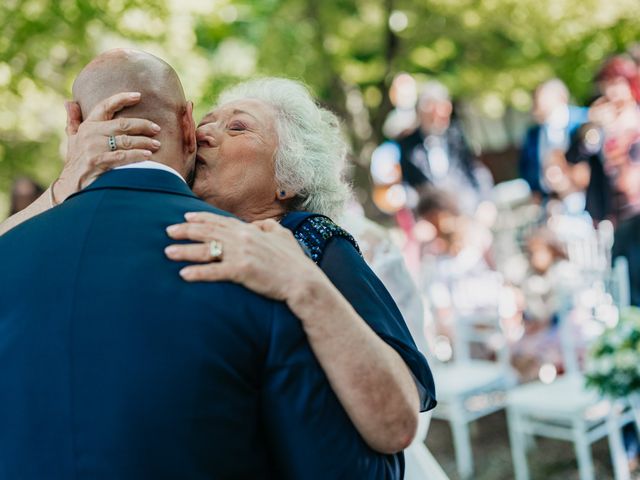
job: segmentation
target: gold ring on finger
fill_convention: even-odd
[[[220,242],[216,240],[213,240],[208,243],[209,249],[209,253],[212,261],[216,261],[217,262],[222,261],[223,253],[223,248]]]

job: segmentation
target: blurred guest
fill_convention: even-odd
[[[627,204],[626,216],[616,230],[612,255],[614,259],[618,257],[625,257],[629,263],[631,305],[640,306],[640,161],[629,162],[622,166],[617,179],[616,186],[625,197]]]
[[[613,260],[619,257],[624,257],[628,261],[630,302],[633,306],[640,306],[640,158],[635,161],[629,161],[622,165],[616,177],[616,188],[624,196],[627,207],[624,214],[624,219],[619,225],[615,232],[615,237],[612,253]],[[631,465],[637,465],[637,456],[640,449],[636,429],[628,424],[623,430],[624,441],[627,454],[630,459]]]
[[[596,78],[599,89],[603,96],[595,102],[591,109],[591,116],[596,123],[603,128],[604,136],[603,151],[607,168],[624,164],[634,152],[634,148],[640,140],[640,77],[637,66],[630,58],[623,56],[616,56],[606,62],[601,69]]]
[[[530,269],[522,287],[525,298],[526,305],[524,314],[526,319],[536,323],[540,326],[547,326],[555,322],[554,317],[559,307],[559,303],[556,297],[560,279],[557,271],[567,258],[563,248],[550,231],[543,226],[535,232],[528,238],[526,247],[529,259]]]
[[[418,191],[427,185],[432,185],[449,192],[455,193],[457,201],[462,211],[472,215],[480,201],[486,197],[493,182],[490,173],[476,159],[465,141],[462,130],[457,122],[452,118],[453,106],[447,88],[438,82],[432,81],[423,86],[417,104],[417,115],[420,126],[399,141],[401,151],[400,162],[403,181]]]
[[[13,183],[11,193],[10,216],[26,208],[34,201],[44,193],[44,189],[29,177],[18,177]]]
[[[538,86],[534,93],[534,98],[532,114],[535,123],[527,132],[522,146],[519,164],[520,175],[529,185],[532,191],[538,196],[544,198],[554,191],[559,191],[579,190],[580,188],[570,188],[573,184],[572,177],[573,172],[568,172],[563,163],[563,154],[568,150],[570,138],[580,125],[587,121],[587,109],[570,105],[569,91],[564,83],[556,78],[547,81]]]
[[[394,108],[389,114],[385,120],[383,127],[383,133],[387,138],[394,139],[405,136],[414,129],[417,121],[415,108],[417,99],[417,84],[414,78],[408,73],[400,73],[394,77],[393,81],[389,90],[389,96]]]
[[[586,196],[586,208],[596,222],[610,217],[614,221],[619,218],[625,206],[625,196],[620,194],[614,187],[615,180],[614,176],[620,166],[633,159],[640,160],[640,109],[638,105],[640,101],[640,77],[637,67],[629,57],[617,56],[606,61],[596,76],[599,91],[603,95],[592,104],[589,114],[591,123],[581,128],[574,139],[567,155],[568,162],[575,164],[582,163],[589,166],[590,175]]]
[[[419,221],[416,227],[419,237],[425,242],[423,254],[453,258],[463,254],[464,264],[468,267],[473,267],[476,263],[488,266],[492,264],[489,253],[492,242],[491,232],[473,218],[462,212],[456,203],[454,194],[431,187],[427,187],[422,193],[417,208],[417,213]],[[432,232],[429,239],[424,232],[428,229]]]
[[[455,335],[453,329],[457,311],[484,308],[488,297],[478,291],[456,295],[474,280],[491,277],[493,273],[489,256],[493,238],[489,230],[471,217],[460,212],[452,196],[446,192],[430,187],[423,191],[417,209],[418,221],[415,228],[417,237],[422,243],[420,279],[420,289],[430,303],[437,332],[453,339]]]
[[[562,365],[562,358],[556,329],[557,321],[557,313],[561,305],[560,288],[565,277],[564,270],[572,266],[566,261],[567,257],[562,246],[554,234],[547,227],[540,227],[526,239],[526,250],[528,261],[528,270],[520,286],[523,301],[523,320],[524,334],[512,348],[514,364],[520,372],[522,379],[531,380],[536,378],[542,364],[551,363],[558,367]]]

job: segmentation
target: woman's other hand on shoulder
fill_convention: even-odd
[[[173,240],[190,240],[196,243],[171,245],[165,249],[165,253],[170,260],[196,263],[181,269],[180,274],[187,282],[202,282],[229,281],[240,284],[257,293],[273,299],[291,302],[304,297],[314,284],[325,281],[321,271],[304,252],[290,231],[280,225],[277,221],[269,219],[246,223],[234,218],[207,212],[192,212],[185,215],[186,222],[168,227],[166,232]]]

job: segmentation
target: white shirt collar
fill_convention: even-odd
[[[134,163],[117,167],[113,170],[128,169],[136,168],[149,169],[162,170],[166,171],[175,175],[179,178],[186,183],[185,179],[174,169],[171,167],[161,163],[149,160],[145,161]]]

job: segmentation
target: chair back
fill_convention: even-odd
[[[553,228],[561,239],[566,250],[568,261],[576,268],[578,281],[573,285],[563,285],[559,294],[561,300],[558,313],[560,339],[565,371],[568,375],[581,375],[576,334],[572,319],[577,307],[594,325],[593,331],[602,332],[611,314],[616,315],[616,309],[628,304],[629,298],[628,275],[628,265],[625,259],[617,259],[612,269],[611,256],[614,236],[613,225],[608,221],[600,222],[597,229],[588,223],[572,217],[556,216],[553,220]],[[586,340],[592,340],[598,335],[592,333]]]
[[[503,276],[499,273],[494,271],[485,271],[457,279],[451,286],[451,299],[454,312],[455,330],[454,353],[456,361],[470,361],[473,356],[472,348],[474,344],[482,346],[495,356],[496,360],[506,367],[510,365],[510,356],[508,344],[501,320],[501,309],[504,305],[503,301],[505,292]]]

